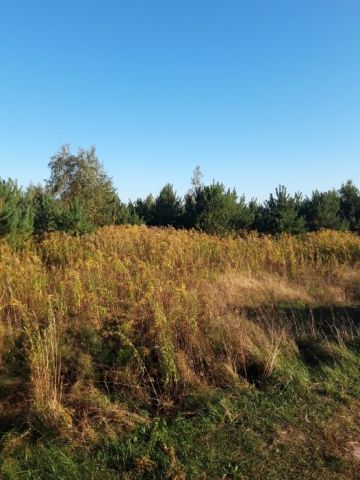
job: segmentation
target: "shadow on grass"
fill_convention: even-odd
[[[331,344],[317,341],[316,339],[310,337],[306,338],[306,337],[296,341],[299,351],[300,356],[303,362],[310,367],[314,367],[318,366],[322,364],[333,364],[337,362],[341,363],[342,357],[339,351],[333,348]]]
[[[315,337],[319,334],[328,337],[337,337],[343,334],[353,338],[360,337],[360,305],[350,305],[344,306],[330,305],[312,306],[293,304],[285,304],[274,307],[263,306],[258,308],[247,308],[243,309],[243,313],[250,319],[254,321],[263,323],[273,327],[285,328],[296,337],[304,335],[311,335]]]

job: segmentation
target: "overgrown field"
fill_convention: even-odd
[[[0,479],[315,479],[360,479],[360,387],[358,376],[360,360],[360,236],[330,231],[300,236],[262,237],[255,235],[219,238],[195,232],[134,226],[106,227],[88,236],[77,237],[57,234],[30,241],[20,252],[0,244]]]

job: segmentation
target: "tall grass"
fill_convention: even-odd
[[[81,237],[53,234],[40,241],[31,240],[21,252],[12,251],[6,244],[0,245],[0,383],[0,424],[10,429],[19,424],[33,434],[48,435],[53,432],[80,442],[96,441],[103,435],[111,436],[140,422],[146,422],[146,415],[138,412],[175,408],[183,396],[193,391],[265,382],[278,370],[282,372],[288,358],[299,355],[304,341],[311,338],[325,345],[330,334],[339,343],[353,340],[357,334],[357,325],[348,315],[360,300],[360,238],[350,233],[323,232],[295,237],[286,235],[275,238],[250,234],[240,237],[218,238],[195,232],[124,226],[104,228],[93,234]],[[319,311],[326,315],[326,322],[316,320]]]

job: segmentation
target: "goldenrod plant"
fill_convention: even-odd
[[[288,416],[287,423],[298,417],[297,408],[305,408],[311,426],[312,409],[320,408],[322,401],[315,394],[319,384],[325,392],[328,414],[344,402],[355,405],[359,387],[355,379],[360,360],[357,355],[358,335],[358,307],[360,296],[360,238],[354,233],[327,231],[293,236],[285,234],[278,237],[264,236],[255,233],[217,237],[194,231],[138,226],[112,226],[79,236],[56,232],[29,240],[20,251],[4,243],[0,244],[0,421],[4,459],[1,465],[2,478],[16,478],[17,472],[30,467],[26,478],[46,478],[46,468],[41,464],[39,477],[33,473],[34,458],[25,464],[19,452],[41,444],[45,455],[56,455],[54,471],[60,475],[64,462],[73,462],[70,471],[82,478],[117,478],[126,473],[127,478],[194,478],[190,468],[216,479],[228,472],[228,478],[248,478],[249,467],[231,460],[231,467],[220,464],[200,467],[198,463],[213,448],[223,450],[214,439],[197,454],[186,468],[182,454],[189,447],[181,446],[190,418],[197,419],[189,438],[200,428],[224,431],[237,423],[241,436],[248,429],[255,435],[257,421],[250,411],[257,404],[262,439],[253,440],[256,453],[269,436],[269,428],[279,428],[280,418],[269,420],[267,405],[273,404]],[[92,477],[86,467],[89,451],[97,452],[96,463],[109,477]],[[141,442],[130,451],[122,441],[136,442],[135,437]],[[114,455],[122,456],[124,464],[113,467]],[[326,465],[319,470],[324,479],[330,470]],[[341,451],[334,454],[341,468]],[[290,451],[286,465],[295,461]],[[48,451],[50,444],[60,450]],[[244,415],[250,415],[248,427]]]

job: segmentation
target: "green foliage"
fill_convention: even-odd
[[[185,206],[183,220],[183,226],[186,228],[195,228],[210,233],[224,233],[228,231],[242,230],[251,228],[255,218],[256,206],[255,202],[246,203],[244,195],[238,199],[235,189],[231,190],[226,190],[223,184],[217,182],[207,186],[202,183],[202,174],[199,167],[196,167],[191,182],[191,189],[185,197]]]
[[[182,201],[177,195],[173,188],[172,184],[166,184],[162,189],[159,194],[156,198],[153,207],[152,224],[158,226],[171,226],[176,227],[180,225],[181,220],[183,213]]]
[[[324,229],[360,231],[360,191],[351,181],[345,182],[338,191],[332,190],[326,192],[314,191],[311,197],[303,199],[300,193],[291,196],[284,186],[279,186],[262,205],[255,200],[247,202],[242,194],[239,198],[235,189],[228,189],[221,183],[213,181],[209,186],[203,183],[200,167],[195,167],[189,192],[183,197],[178,196],[172,184],[166,184],[155,199],[151,194],[144,199],[139,198],[126,204],[121,201],[111,179],[105,172],[93,146],[90,150],[79,149],[76,154],[72,153],[69,146],[65,145],[49,161],[50,177],[44,186],[30,186],[25,194],[12,179],[0,185],[0,236],[15,246],[21,245],[33,233],[38,234],[61,230],[79,234],[88,232],[105,225],[139,224],[194,229],[213,234],[254,230],[268,234],[290,233],[295,234]]]
[[[79,149],[77,155],[72,154],[69,146],[63,146],[57,154],[53,156],[49,164],[51,172],[50,178],[47,183],[48,190],[60,201],[62,205],[68,206],[77,199],[81,200],[82,207],[92,225],[100,226],[116,223],[117,213],[120,202],[112,181],[105,173],[102,165],[98,159],[94,147],[88,150]]]
[[[117,209],[115,224],[117,225],[128,224],[135,225],[139,225],[143,223],[143,220],[131,206],[131,205],[128,206],[120,202],[119,203]]]
[[[61,211],[61,207],[52,194],[39,185],[38,187],[30,187],[27,194],[33,206],[34,212],[34,234],[41,234],[45,232],[50,232],[59,230],[62,226]]]
[[[230,189],[226,191],[224,185],[217,183],[213,183],[212,185],[204,186],[198,193],[195,199],[196,220],[195,225],[198,228],[204,231],[214,233],[222,233],[224,232],[233,226],[237,215],[237,195],[235,190],[230,191]]]
[[[87,233],[94,231],[94,226],[91,222],[87,214],[86,208],[85,208],[81,199],[77,197],[73,200],[63,208],[61,216],[61,221],[62,229],[71,234],[75,235],[79,235]]]
[[[22,245],[24,241],[30,237],[33,231],[33,218],[34,216],[32,207],[21,190],[13,180],[9,179],[8,181],[0,180],[0,237],[6,238],[9,244],[16,247]]]
[[[150,194],[144,199],[138,198],[134,203],[130,202],[129,204],[129,208],[132,213],[138,216],[141,220],[143,222],[148,225],[153,225],[154,221],[154,206],[155,202],[154,197]]]
[[[198,186],[185,197],[185,226],[192,227],[210,233],[224,233],[248,223],[247,212],[243,199],[240,200],[240,204],[237,203],[237,195],[235,190],[226,190],[223,184],[216,182],[207,186]]]
[[[233,224],[236,230],[246,230],[253,229],[256,216],[259,207],[256,201],[252,200],[247,204],[245,200],[245,196],[241,196],[238,202],[237,207],[237,211],[235,216],[233,220]]]
[[[348,182],[342,185],[339,192],[340,196],[340,213],[343,219],[345,219],[348,223],[351,231],[360,231],[360,193],[357,187],[349,180]]]
[[[285,187],[280,185],[275,191],[275,196],[271,193],[269,200],[265,201],[264,206],[259,210],[256,225],[259,230],[266,233],[276,234],[286,232],[295,234],[305,232],[305,221],[304,217],[300,215],[301,199],[301,195],[297,194],[293,197],[288,193]]]
[[[306,199],[301,209],[306,219],[309,230],[313,231],[317,231],[321,229],[325,229],[346,230],[348,226],[348,221],[340,216],[340,198],[335,190],[331,190],[327,192],[320,192],[317,190],[313,192],[311,199]]]

